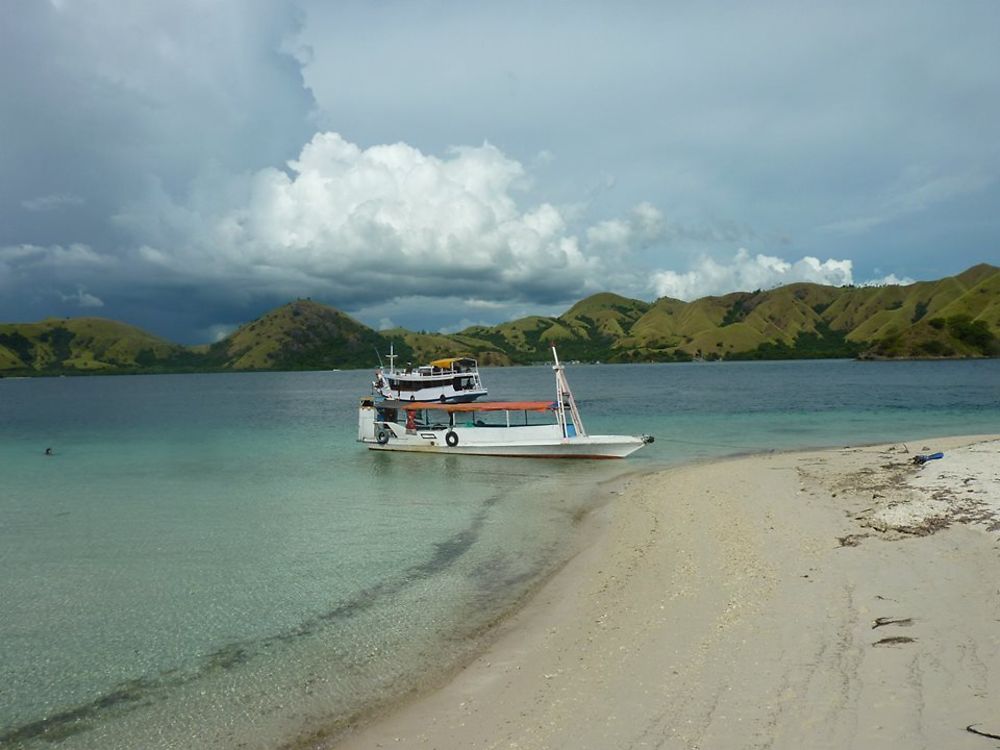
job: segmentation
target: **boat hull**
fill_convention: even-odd
[[[467,455],[536,458],[604,459],[624,458],[645,445],[642,439],[629,436],[593,436],[566,438],[553,440],[459,443],[453,446],[448,445],[442,435],[440,439],[423,439],[410,437],[390,439],[384,444],[366,441],[370,450],[385,451],[431,453],[446,455]]]

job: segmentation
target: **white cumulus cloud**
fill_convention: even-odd
[[[914,279],[905,276],[901,278],[896,276],[893,272],[882,277],[868,280],[860,283],[859,286],[871,287],[882,286],[903,286],[915,283]],[[878,273],[877,268],[875,273]]]
[[[609,221],[575,234],[564,211],[546,201],[525,208],[518,203],[530,181],[523,165],[491,145],[455,147],[439,158],[401,142],[364,148],[333,132],[317,133],[285,169],[267,168],[245,176],[205,175],[180,202],[161,189],[120,212],[116,222],[143,238],[134,262],[153,265],[183,277],[226,278],[273,289],[285,285],[297,294],[318,293],[349,307],[377,300],[420,295],[431,298],[456,297],[485,300],[561,301],[601,289],[606,284],[608,263],[657,239],[663,232],[663,215],[649,203],[638,204],[626,218]]]
[[[744,248],[740,248],[732,258],[723,263],[706,256],[701,258],[692,269],[681,273],[670,270],[660,270],[651,275],[651,284],[656,296],[666,296],[684,300],[693,300],[704,296],[724,294],[729,292],[765,289],[796,282],[811,282],[836,286],[852,284],[852,261],[831,259],[821,262],[818,258],[806,256],[796,261],[788,261],[777,257],[760,254],[752,255]]]

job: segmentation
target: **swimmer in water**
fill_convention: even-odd
[[[46,456],[50,456],[54,455],[53,450],[51,447],[49,447],[45,449],[45,454]]]

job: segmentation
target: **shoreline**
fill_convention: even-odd
[[[304,740],[291,746],[353,750],[376,747],[739,747],[852,746],[909,747],[917,745],[979,748],[982,739],[964,727],[995,720],[990,709],[1000,697],[1000,638],[987,626],[1000,618],[1000,602],[991,583],[1000,567],[996,546],[1000,521],[969,487],[975,481],[993,493],[1000,513],[1000,476],[944,478],[935,487],[901,486],[909,475],[960,473],[969,446],[997,440],[997,436],[966,436],[910,441],[915,450],[945,450],[945,459],[909,469],[902,444],[767,453],[698,461],[651,472],[629,472],[594,490],[609,497],[586,518],[588,545],[536,590],[525,605],[498,626],[485,651],[442,683],[332,737]],[[940,515],[950,507],[940,484],[954,483],[955,518]],[[926,528],[911,518],[894,519],[902,506],[925,514]]]

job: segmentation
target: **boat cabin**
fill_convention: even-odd
[[[408,401],[437,401],[446,403],[471,401],[486,395],[487,391],[483,386],[479,374],[477,361],[470,357],[458,357],[438,359],[427,365],[396,369],[393,362],[395,355],[391,353],[388,371],[379,368],[376,372],[376,379],[373,383],[373,394],[384,398]]]

